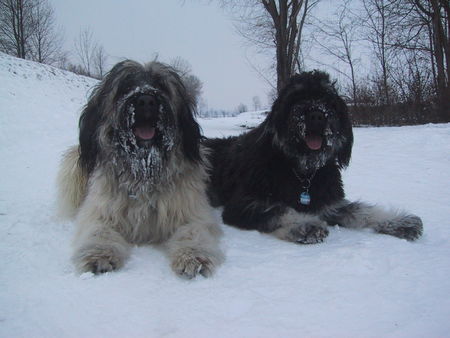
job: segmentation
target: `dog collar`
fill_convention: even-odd
[[[311,185],[311,183],[317,171],[317,169],[316,169],[311,173],[308,175],[298,175],[295,169],[293,168],[292,170],[296,178],[300,181],[302,190],[299,196],[298,201],[300,204],[305,205],[309,205],[311,201],[311,198],[309,193],[309,189]]]

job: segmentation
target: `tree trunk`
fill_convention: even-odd
[[[291,76],[294,74],[296,61],[298,54],[298,47],[296,44],[298,40],[299,28],[297,24],[297,19],[299,12],[304,4],[304,0],[293,0],[288,4],[288,0],[278,0],[278,8],[274,0],[262,0],[262,3],[269,14],[272,20],[274,26],[275,34],[276,62],[277,78],[277,91],[279,92],[286,84]]]
[[[289,76],[288,64],[287,59],[287,1],[283,0],[279,0],[279,23],[278,32],[277,39],[278,37],[277,46],[277,59],[278,69],[277,90],[279,93],[286,83]]]
[[[25,28],[26,30],[25,23],[25,19],[24,14],[25,16],[24,9],[24,4],[23,0],[17,0],[18,8],[18,14],[19,22],[18,20],[19,29],[19,33],[20,53],[19,57],[25,59],[26,57],[26,48],[25,33],[26,35]]]
[[[446,70],[446,64],[445,59],[447,55],[446,48],[448,51],[448,42],[445,35],[443,24],[444,17],[442,17],[438,0],[431,0],[432,11],[431,21],[432,19],[433,35],[434,52],[437,71],[437,90],[438,100],[442,116],[444,120],[448,120],[449,110],[449,98],[448,71],[449,69]]]

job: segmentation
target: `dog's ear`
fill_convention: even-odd
[[[340,100],[341,111],[339,116],[340,130],[341,134],[345,136],[345,142],[338,154],[337,159],[338,164],[340,168],[344,168],[348,166],[350,161],[353,143],[353,138],[352,125],[348,111],[348,109],[344,101]]]
[[[295,101],[302,99],[306,99],[311,98],[315,91],[317,91],[318,83],[322,83],[323,80],[327,81],[327,76],[325,73],[307,72],[302,72],[304,73],[292,75],[279,93],[271,108],[271,113],[269,114],[268,123],[277,130],[279,135],[282,136],[287,132],[288,126],[288,117],[289,111]],[[319,76],[321,81],[317,81]]]
[[[200,151],[200,145],[201,133],[199,124],[195,120],[193,116],[193,111],[194,111],[192,107],[185,106],[184,111],[180,120],[179,121],[182,132],[182,142],[184,153],[187,157],[189,159],[196,162],[201,160]]]
[[[327,95],[334,98],[332,101],[336,108],[338,113],[339,123],[340,128],[339,133],[345,137],[345,141],[337,155],[337,163],[340,168],[344,168],[348,166],[351,158],[352,149],[353,145],[353,136],[352,125],[347,105],[339,94],[337,88],[336,90],[335,82],[331,82],[327,73],[321,72],[317,72],[317,74],[322,74],[322,85],[326,90]]]
[[[196,113],[195,97],[187,89],[182,78],[174,71],[173,77],[174,75],[179,101],[178,127],[181,132],[182,144],[184,155],[190,160],[194,162],[201,161],[200,149],[201,129],[194,117]]]
[[[286,98],[289,93],[291,88],[289,86],[285,86],[281,91],[273,103],[270,111],[264,123],[266,124],[272,132],[277,132],[278,136],[282,138],[286,136],[288,128],[288,124],[289,108]]]
[[[139,64],[131,60],[125,60],[116,64],[105,76],[101,81],[93,90],[86,105],[83,110],[80,117],[79,124],[80,163],[83,170],[89,174],[95,167],[100,147],[98,136],[99,128],[106,118],[103,113],[105,108],[102,103],[107,96],[115,96],[118,88],[117,82],[123,79],[126,75],[142,68]]]
[[[99,148],[98,131],[101,122],[100,103],[100,85],[94,89],[80,117],[79,124],[80,166],[88,175],[94,168],[96,163]]]

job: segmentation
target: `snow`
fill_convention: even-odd
[[[425,226],[424,237],[413,243],[388,236],[335,227],[330,229],[330,235],[323,244],[303,246],[287,243],[254,231],[242,231],[223,225],[226,261],[212,278],[187,281],[179,278],[171,271],[167,258],[158,247],[146,246],[134,248],[130,259],[122,270],[98,276],[90,274],[76,275],[69,259],[73,224],[59,221],[55,218],[55,176],[62,151],[77,141],[77,124],[80,111],[95,81],[56,69],[0,54],[0,214],[0,337],[296,337],[303,336],[326,337],[447,337],[450,329],[450,179],[450,124],[392,128],[371,128],[355,129],[355,144],[351,166],[344,175],[348,197],[394,207],[404,208],[421,216]],[[264,118],[260,111],[227,118],[199,119],[206,136],[236,135],[243,131],[242,125],[254,126]]]

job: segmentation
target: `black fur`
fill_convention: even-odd
[[[206,141],[206,145],[214,150],[210,159],[213,167],[210,194],[215,205],[226,205],[224,212],[225,221],[235,223],[231,212],[227,206],[237,200],[241,201],[248,200],[249,203],[257,201],[264,211],[271,206],[289,206],[301,212],[310,212],[319,210],[325,206],[336,202],[345,197],[344,193],[339,168],[346,166],[350,159],[353,137],[345,104],[335,93],[334,89],[329,82],[326,73],[315,72],[293,77],[288,85],[281,92],[266,120],[258,127],[238,137],[230,137],[226,139],[212,139]],[[311,197],[311,203],[308,207],[298,203],[298,198],[301,188],[301,183],[293,172],[306,174],[308,170],[299,166],[298,156],[308,156],[309,151],[304,144],[291,145],[288,139],[288,123],[290,119],[290,108],[299,101],[312,98],[324,100],[339,117],[339,131],[347,137],[344,146],[336,152],[337,156],[328,158],[325,165],[316,172],[309,190]],[[280,139],[288,144],[282,146],[274,142],[274,134],[278,130]],[[235,216],[248,225],[247,219],[241,219],[239,211]],[[264,212],[269,217],[274,211]],[[245,213],[253,213],[249,210]]]
[[[102,115],[98,113],[99,107],[96,92],[99,91],[101,87],[97,87],[93,92],[80,117],[79,124],[79,136],[80,166],[87,174],[91,173],[95,166],[99,147],[98,140],[98,128],[101,123]]]
[[[210,150],[210,160],[212,168],[208,193],[211,203],[215,206],[224,206],[222,217],[225,223],[245,229],[253,229],[274,234],[283,239],[304,243],[320,242],[329,233],[324,227],[326,223],[335,224],[340,220],[343,226],[350,226],[352,217],[359,221],[357,211],[371,212],[376,219],[378,210],[373,210],[369,207],[356,210],[346,201],[340,171],[349,164],[353,140],[352,128],[346,105],[337,93],[327,74],[319,71],[313,71],[294,76],[280,93],[267,117],[262,124],[250,131],[239,136],[222,139],[209,139],[204,142]],[[311,201],[309,205],[299,203],[300,193],[309,190]],[[311,142],[311,135],[322,141],[320,149],[312,149],[318,145]],[[313,124],[309,116],[320,116],[319,126]],[[291,227],[291,230],[281,233],[282,227]],[[367,226],[376,227],[371,224],[361,224],[361,227]],[[311,182],[308,190],[307,183],[309,178]],[[421,229],[421,222],[417,226]]]

